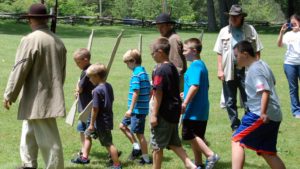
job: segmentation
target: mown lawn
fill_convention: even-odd
[[[133,162],[128,162],[127,157],[131,151],[131,146],[129,142],[118,128],[120,122],[126,109],[128,84],[131,72],[122,61],[122,56],[129,48],[137,48],[139,33],[143,34],[143,64],[150,75],[154,64],[149,51],[149,44],[159,35],[155,28],[147,28],[143,29],[138,27],[122,26],[104,26],[100,27],[94,26],[79,26],[59,25],[57,31],[58,36],[62,38],[68,50],[67,71],[67,79],[65,85],[65,96],[67,111],[74,100],[73,91],[80,72],[73,61],[72,54],[77,48],[86,47],[90,30],[95,29],[95,36],[92,51],[92,62],[98,62],[107,63],[117,36],[121,29],[125,30],[124,35],[111,70],[108,80],[112,85],[114,89],[115,98],[114,107],[114,124],[113,137],[116,147],[123,152],[121,158],[124,168],[136,169],[141,168],[151,168],[151,166],[140,166]],[[300,121],[291,116],[288,86],[283,70],[283,55],[286,49],[281,49],[276,46],[277,34],[273,34],[265,33],[266,29],[263,30],[257,29],[264,34],[259,34],[264,46],[262,54],[262,59],[269,63],[276,77],[277,91],[281,102],[281,106],[283,113],[283,121],[281,125],[278,141],[278,153],[285,163],[288,169],[297,169],[300,167],[298,151],[300,150],[299,138],[300,132]],[[219,107],[221,83],[217,78],[217,72],[216,55],[213,51],[214,44],[217,37],[217,33],[204,33],[202,58],[206,63],[209,70],[210,89],[209,93],[210,101],[210,116],[206,136],[211,148],[222,157],[215,169],[227,169],[231,168],[231,148],[230,143],[231,133],[227,112]],[[12,169],[21,164],[19,154],[19,142],[21,130],[21,121],[16,120],[17,109],[18,105],[14,103],[10,111],[4,110],[2,106],[0,108],[0,169]],[[0,21],[0,93],[3,94],[9,73],[13,65],[16,49],[22,36],[31,31],[26,24],[22,24],[11,21]],[[58,121],[61,137],[64,149],[65,168],[72,169],[78,169],[83,168],[87,169],[106,168],[106,150],[102,147],[98,141],[94,141],[91,153],[91,164],[85,166],[71,164],[70,159],[74,156],[72,155],[80,149],[79,135],[76,131],[76,127],[68,126],[62,117]],[[247,150],[245,169],[263,169],[268,168],[264,160],[251,151]],[[183,168],[183,164],[174,153],[166,150],[164,155],[163,168]],[[177,31],[183,40],[192,37],[198,37],[201,31],[187,31],[181,30]],[[192,159],[192,152],[190,146],[184,144],[185,148]],[[39,167],[44,168],[43,160],[39,156]],[[149,125],[147,125],[145,133],[147,138],[149,138]],[[241,109],[240,113],[241,117],[243,113]]]

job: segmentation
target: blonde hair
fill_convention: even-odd
[[[107,75],[107,69],[105,65],[100,63],[97,63],[90,65],[87,70],[86,73],[88,77],[97,75],[98,77],[99,75],[100,79],[105,79]]]
[[[80,48],[76,50],[73,55],[74,58],[82,59],[86,59],[85,58],[89,60],[90,60],[91,56],[90,51],[88,49],[84,48]]]
[[[142,62],[142,60],[140,52],[138,49],[131,49],[127,51],[123,56],[123,62],[127,62],[133,60],[136,62],[134,63],[140,65]]]

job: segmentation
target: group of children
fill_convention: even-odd
[[[152,73],[152,86],[142,63],[142,59],[139,51],[135,49],[129,50],[123,55],[123,60],[132,71],[128,97],[128,108],[120,125],[121,130],[134,146],[129,159],[134,160],[141,155],[140,164],[153,164],[154,169],[161,168],[163,156],[163,149],[167,148],[173,150],[182,161],[187,169],[211,169],[221,157],[210,149],[205,142],[205,134],[209,113],[209,105],[208,92],[209,88],[208,71],[200,56],[202,45],[200,40],[196,38],[187,39],[184,43],[184,55],[191,63],[184,76],[184,91],[180,94],[179,83],[179,76],[176,68],[169,60],[170,45],[167,38],[159,38],[151,44],[151,55],[157,64]],[[281,117],[281,111],[273,111],[272,106],[277,105],[276,94],[274,90],[274,80],[271,72],[264,62],[255,60],[246,62],[249,57],[240,58],[246,54],[251,57],[251,44],[243,40],[237,46],[238,53],[237,62],[243,66],[252,66],[255,61],[255,68],[250,67],[251,77],[246,79],[246,90],[248,90],[247,85],[258,86],[250,92],[257,93],[253,99],[256,106],[250,107],[250,112],[246,114],[251,123],[243,123],[234,133],[232,141],[234,166],[242,168],[244,159],[242,146],[251,147],[262,152],[268,152],[264,157],[270,165],[285,166],[276,154],[276,140]],[[90,151],[92,142],[91,133],[96,133],[99,138],[101,145],[107,148],[112,164],[112,168],[118,169],[122,167],[118,158],[121,154],[112,143],[113,114],[112,110],[114,98],[112,86],[106,80],[107,72],[104,64],[90,64],[90,52],[86,49],[80,49],[74,53],[74,59],[79,68],[83,70],[75,93],[79,98],[79,109],[84,108],[93,99],[93,106],[90,118],[87,122],[79,122],[78,129],[81,135],[82,148],[77,157],[71,161],[74,163],[89,164],[88,156]],[[145,123],[149,110],[150,99],[151,99],[150,116],[151,133],[152,161],[148,154],[147,143],[144,135]],[[190,142],[194,156],[194,161],[191,161],[181,144],[181,140],[179,136],[178,127],[180,116],[182,116],[182,139]],[[252,81],[257,78],[257,68],[266,71],[264,76],[258,75],[257,81]],[[269,143],[265,148],[260,143],[270,136]],[[205,165],[202,160],[202,153],[206,158]],[[252,132],[244,129],[250,126]],[[266,99],[261,104],[260,98]],[[256,136],[265,132],[269,134]],[[256,128],[263,128],[257,132]],[[256,141],[259,137],[261,142]],[[267,122],[268,126],[263,126]]]

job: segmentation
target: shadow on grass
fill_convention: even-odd
[[[231,167],[231,161],[227,162],[229,161],[222,161],[222,160],[218,162],[214,167],[214,169],[230,169]],[[266,165],[263,166],[259,165],[261,166],[254,164],[250,164],[246,162],[245,163],[244,167],[245,167],[253,169],[257,169],[268,168],[268,166]]]

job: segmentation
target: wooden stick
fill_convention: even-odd
[[[108,63],[107,66],[107,73],[106,80],[108,76],[115,56],[121,40],[124,30],[121,30],[120,34],[118,35],[117,40],[114,47]],[[79,115],[79,120],[83,121],[87,121],[90,111],[91,112],[93,104],[92,105],[92,100],[86,107]]]
[[[70,125],[73,126],[75,117],[76,115],[77,110],[78,98],[73,102],[73,103],[71,107],[70,111],[69,111],[67,116],[65,122]],[[92,29],[92,31],[89,37],[87,48],[90,52],[91,50],[93,39],[94,33],[94,29]]]

